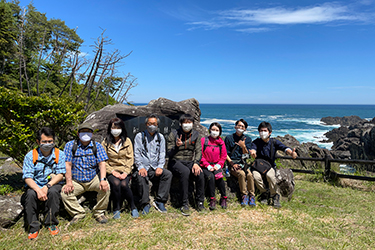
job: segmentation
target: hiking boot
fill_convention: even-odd
[[[211,197],[209,204],[209,209],[211,210],[215,210],[216,208],[216,198],[215,197]]]
[[[148,205],[144,206],[142,213],[142,215],[147,215],[149,213],[151,206],[150,204],[146,204]]]
[[[132,218],[138,218],[139,216],[138,210],[136,208],[131,211]]]
[[[223,209],[227,209],[227,197],[221,197],[220,202],[220,204]]]
[[[203,202],[198,202],[197,209],[198,212],[202,212],[205,211],[206,207],[205,209]]]
[[[189,208],[188,205],[183,205],[180,209],[180,210],[182,214],[182,215],[187,216],[189,216],[191,213]]]
[[[243,195],[242,198],[241,206],[246,207],[244,206],[248,205],[249,201],[249,197],[247,195]]]
[[[33,240],[37,239],[39,232],[40,231],[35,231],[37,232],[30,233],[28,234],[28,238],[29,240]]]
[[[281,208],[280,200],[280,196],[279,194],[275,194],[273,197],[273,206],[276,208]]]
[[[58,235],[60,231],[56,225],[50,225],[48,228],[49,231],[52,236]]]
[[[100,224],[104,224],[108,222],[108,220],[106,216],[105,215],[101,215],[97,217],[96,216],[96,221],[100,223]]]
[[[120,219],[121,217],[120,212],[121,211],[117,210],[113,212],[113,219]]]
[[[258,199],[262,205],[267,205],[268,201],[268,194],[269,193],[265,192],[261,194],[260,195]]]
[[[254,196],[250,196],[249,202],[249,206],[255,207],[256,205],[255,201],[255,197]]]
[[[165,208],[164,203],[156,201],[155,202],[154,200],[153,205],[157,211],[158,211],[162,213],[167,213],[167,209]]]

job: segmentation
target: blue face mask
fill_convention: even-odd
[[[81,141],[86,142],[90,141],[92,137],[93,133],[89,132],[81,132],[80,134],[79,132],[79,137]]]
[[[147,126],[147,131],[151,134],[155,133],[157,131],[158,127],[154,125],[149,125],[151,126]]]

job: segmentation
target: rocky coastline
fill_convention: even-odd
[[[328,139],[321,142],[333,142],[331,150],[321,148],[316,144],[310,142],[306,143],[300,143],[291,134],[276,138],[290,147],[295,148],[298,155],[302,157],[323,158],[327,156],[331,158],[342,159],[350,159],[375,160],[375,118],[370,121],[361,118],[357,116],[347,116],[345,117],[325,117],[321,118],[321,122],[327,125],[341,125],[325,134]],[[151,113],[167,117],[169,122],[168,126],[172,126],[181,114],[191,114],[195,121],[194,128],[204,135],[208,134],[207,129],[200,124],[200,119],[201,111],[199,107],[199,102],[194,98],[178,102],[174,102],[164,98],[159,98],[144,106],[132,106],[121,104],[107,106],[100,110],[92,113],[87,117],[86,121],[91,122],[96,132],[96,140],[101,142],[106,132],[108,120],[115,117],[119,117],[125,120],[130,120],[139,117],[144,117]],[[20,195],[10,195],[6,196],[0,196],[0,228],[6,228],[14,224],[15,221],[20,218],[22,207],[20,203]],[[0,167],[1,184],[20,185],[22,173],[21,169],[19,168],[8,159]],[[291,168],[313,169],[320,166],[321,162],[305,161],[280,160],[282,164]],[[286,155],[279,151],[278,155]]]

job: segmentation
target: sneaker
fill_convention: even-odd
[[[262,205],[267,205],[268,201],[268,194],[269,193],[265,192],[261,194],[260,195],[258,199]]]
[[[255,201],[255,197],[254,196],[250,196],[249,202],[249,206],[251,206],[255,207],[256,205]]]
[[[180,210],[183,216],[184,215],[185,216],[189,216],[191,213],[189,207],[187,205],[183,205],[180,209]]]
[[[220,200],[220,204],[223,209],[227,209],[227,197],[222,197]]]
[[[280,196],[279,194],[275,194],[273,197],[273,206],[276,208],[281,208],[280,200]]]
[[[48,227],[48,229],[51,235],[53,236],[58,235],[60,231],[56,225],[52,225]]]
[[[37,239],[39,231],[35,231],[37,232],[30,233],[28,234],[28,238],[29,240],[33,240]]]
[[[101,215],[97,217],[96,216],[96,221],[100,223],[100,224],[104,224],[108,222],[108,220],[106,216],[105,215]]]
[[[243,206],[243,207],[247,205],[248,205],[249,201],[249,197],[247,195],[243,195],[242,198],[241,206]]]
[[[198,202],[197,208],[197,212],[198,211],[200,212],[205,211],[206,207],[205,209],[203,202]]]
[[[167,213],[167,209],[165,208],[164,203],[156,201],[155,200],[152,204],[155,208],[156,210],[162,213]]]
[[[131,211],[132,218],[138,218],[139,216],[138,210],[136,208]]]
[[[121,217],[120,212],[121,211],[117,210],[113,212],[113,219],[120,219]]]
[[[211,197],[209,204],[209,209],[211,210],[215,210],[216,208],[216,198],[215,197]]]
[[[142,215],[147,215],[150,211],[151,206],[152,205],[148,204],[144,206],[142,213]]]

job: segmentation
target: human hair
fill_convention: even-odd
[[[43,134],[48,137],[52,136],[54,141],[55,139],[55,133],[52,128],[47,127],[43,127],[37,132],[36,137],[39,142],[41,139],[42,134]]]
[[[181,124],[186,121],[190,121],[194,123],[194,118],[189,114],[183,114],[179,119],[179,123]]]
[[[107,135],[106,139],[108,144],[110,142],[115,143],[115,139],[111,132],[112,125],[115,125],[116,127],[120,127],[122,130],[121,134],[119,136],[121,139],[123,143],[125,143],[127,136],[127,131],[126,131],[124,122],[119,118],[115,117],[117,118],[113,118],[109,121],[107,131]]]
[[[248,123],[243,119],[239,119],[241,120],[236,121],[235,126],[237,126],[239,122],[242,122],[244,125],[246,130],[248,126]]]
[[[145,124],[147,124],[148,120],[151,118],[156,118],[157,120],[157,124],[159,125],[160,124],[160,120],[158,116],[155,114],[152,114],[148,115],[145,119]]]
[[[211,123],[211,125],[209,126],[209,130],[211,130],[212,127],[215,126],[219,128],[219,136],[221,136],[222,132],[222,128],[220,124],[216,122],[215,122]]]
[[[272,131],[272,127],[270,123],[268,122],[263,121],[263,122],[260,123],[258,127],[258,132],[260,132],[261,128],[267,128],[270,134]]]

